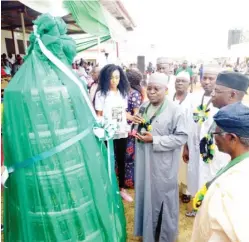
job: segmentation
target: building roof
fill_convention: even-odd
[[[1,29],[4,30],[12,30],[12,29],[16,32],[21,32],[21,27],[22,27],[21,23],[20,12],[24,13],[25,30],[27,34],[33,31],[33,25],[32,21],[36,19],[40,13],[18,1],[1,1]],[[101,3],[112,16],[117,19],[120,24],[128,31],[132,31],[134,29],[135,25],[132,19],[123,5],[120,1],[101,0]],[[78,34],[85,33],[76,23],[71,14],[69,14],[61,18],[67,23],[68,27],[68,34]]]
[[[135,24],[133,20],[126,9],[125,8],[121,1],[117,0],[100,0],[101,4],[107,9],[109,13],[117,19],[124,28],[128,31],[133,31],[135,26]]]
[[[12,29],[16,32],[21,32],[22,27],[20,13],[23,12],[24,14],[25,29],[26,33],[29,33],[33,31],[33,25],[32,21],[36,19],[41,13],[38,12],[26,6],[20,2],[18,1],[1,1],[1,30],[12,30]],[[68,30],[68,34],[78,34],[85,33],[76,23],[73,19],[71,15],[71,14],[68,15],[63,17],[63,19],[67,24]]]

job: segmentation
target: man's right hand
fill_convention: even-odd
[[[133,123],[135,124],[139,124],[143,123],[143,118],[141,116],[137,115],[136,115],[134,116],[133,117]]]
[[[183,150],[183,152],[182,157],[184,162],[188,164],[189,160],[189,150],[187,144],[185,144]]]

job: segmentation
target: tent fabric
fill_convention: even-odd
[[[115,18],[111,15],[109,11],[108,12],[104,6],[103,8],[103,12],[109,27],[111,37],[114,41],[118,42],[119,40],[123,40],[127,33],[127,32],[124,26],[120,24],[120,22]]]
[[[89,1],[79,0],[77,1],[64,1],[65,6],[69,11],[72,15],[76,22],[81,28],[81,29],[90,34],[98,36],[103,36],[110,35],[110,33],[108,25],[105,17],[103,12],[103,8],[99,1]]]
[[[88,49],[98,45],[98,37],[94,36],[89,36],[91,37],[87,37],[81,38],[83,37],[76,39],[74,37],[74,39],[76,43],[76,49],[77,53],[81,52]],[[104,36],[100,37],[100,43],[102,43],[112,38],[111,37],[110,35],[106,35],[108,36]]]
[[[81,52],[97,45],[98,45],[97,37],[100,37],[100,44],[112,38],[114,41],[118,41],[124,37],[126,33],[125,29],[101,4],[98,0],[94,1],[84,1],[86,0],[72,1],[61,0],[55,1],[47,0],[43,1],[21,0],[23,4],[41,13],[50,13],[52,16],[57,17],[65,16],[71,13],[74,19],[81,29],[93,36],[89,38],[76,40],[76,45],[77,53]]]
[[[81,29],[90,34],[94,36],[93,39],[90,43],[84,41],[80,44],[77,44],[77,52],[83,51],[97,45],[97,36],[99,36],[101,43],[111,38],[116,42],[124,38],[126,33],[126,29],[120,24],[98,0],[94,1],[79,0],[75,1],[57,0],[58,1],[46,0],[42,1],[24,0],[19,1],[34,10],[41,13],[48,13],[55,17],[60,17],[65,16],[71,13],[74,19]]]

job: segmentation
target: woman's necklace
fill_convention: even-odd
[[[188,94],[187,91],[184,95],[183,99],[179,102],[179,105],[181,105],[181,104],[186,98]],[[176,94],[175,92],[173,99],[174,102],[176,99]]]

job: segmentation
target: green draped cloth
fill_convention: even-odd
[[[113,179],[112,184],[109,177],[107,163],[107,151],[104,143],[96,138],[92,130],[95,119],[85,99],[76,83],[46,57],[42,51],[37,40],[38,36],[47,49],[69,68],[76,54],[76,43],[66,34],[67,30],[66,25],[62,19],[43,14],[34,23],[37,27],[37,35],[31,33],[28,53],[23,64],[11,81],[5,91],[3,121],[3,138],[5,165],[11,173],[5,185],[4,196],[4,240],[8,242],[32,242],[36,241],[57,242],[79,241],[88,242],[126,242],[126,226],[123,205],[118,190],[117,179]],[[80,135],[81,139],[68,145],[69,141]],[[112,177],[116,176],[113,168]]]

